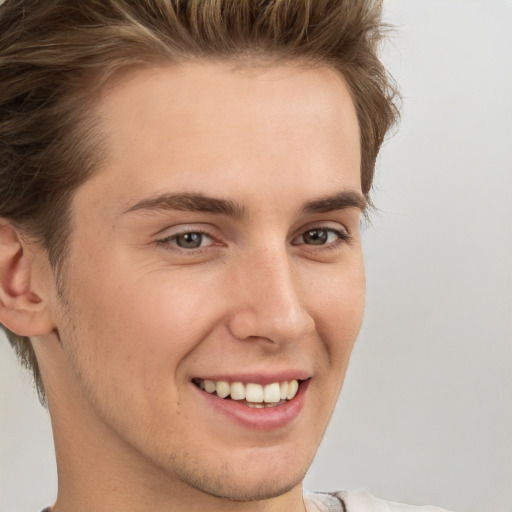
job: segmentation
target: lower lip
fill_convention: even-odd
[[[192,386],[209,405],[236,423],[246,428],[261,431],[267,431],[279,429],[287,426],[293,422],[299,415],[305,403],[305,394],[309,384],[309,380],[301,382],[298,391],[294,398],[281,405],[271,407],[253,408],[242,404],[234,400],[220,398],[216,395],[207,392],[200,389],[191,383]]]

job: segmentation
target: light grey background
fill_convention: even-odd
[[[388,499],[413,503],[431,503],[460,512],[512,512],[512,8],[511,0],[385,0],[386,18],[398,28],[384,52],[385,61],[400,84],[404,98],[403,121],[399,133],[385,145],[379,164],[374,200],[380,211],[364,234],[368,281],[367,313],[338,408],[305,485],[311,489],[365,488]],[[31,390],[30,378],[19,369],[3,338],[0,343],[0,512],[35,512],[55,499],[56,477],[49,420]]]

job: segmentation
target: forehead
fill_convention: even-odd
[[[251,188],[293,182],[309,176],[331,180],[340,180],[331,187],[359,189],[360,147],[357,117],[348,86],[340,73],[326,66],[313,68],[295,64],[241,66],[234,62],[197,62],[133,71],[119,78],[103,94],[97,108],[106,148],[105,168],[112,176],[122,174],[124,182],[136,179],[138,193],[155,193],[155,183],[163,191],[197,191],[222,196],[227,183]],[[312,194],[322,195],[325,191],[319,186],[318,192],[311,190]]]
[[[221,116],[225,122],[233,110],[240,114],[248,114],[250,120],[290,118],[298,127],[311,116],[318,120],[335,118],[342,129],[354,119],[355,111],[347,83],[341,73],[326,65],[309,66],[300,62],[272,63],[249,61],[193,62],[148,68],[136,68],[123,73],[106,88],[100,100],[99,111],[104,115],[104,119],[132,121],[143,114],[158,113],[164,118],[168,112],[188,115],[177,119],[183,129],[187,121],[196,122],[196,114],[203,117]],[[158,105],[157,112],[152,108]],[[260,107],[267,107],[263,112]]]

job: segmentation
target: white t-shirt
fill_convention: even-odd
[[[373,496],[365,491],[359,490],[354,491],[343,491],[332,493],[315,493],[304,490],[304,500],[307,512],[448,512],[443,509],[431,506],[416,506],[397,503],[380,499]]]

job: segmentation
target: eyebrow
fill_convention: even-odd
[[[138,211],[181,211],[204,212],[224,215],[238,219],[247,217],[247,210],[242,204],[232,200],[216,198],[197,193],[179,193],[177,194],[161,194],[154,197],[143,199],[123,212],[123,214]],[[301,214],[327,213],[326,212],[351,208],[356,208],[364,212],[367,206],[367,201],[361,193],[354,191],[342,191],[334,195],[322,197],[305,203],[301,209]]]
[[[351,208],[356,208],[365,213],[367,206],[367,200],[362,194],[356,191],[347,190],[349,191],[343,191],[331,196],[326,196],[319,199],[308,202],[303,206],[301,210],[303,214],[324,213],[337,210],[341,210]]]
[[[123,212],[126,213],[143,210],[148,211],[160,211],[173,210],[182,211],[205,212],[217,214],[221,214],[236,218],[244,218],[247,214],[245,207],[237,202],[231,200],[215,198],[196,193],[181,193],[177,194],[163,194],[142,200]]]

